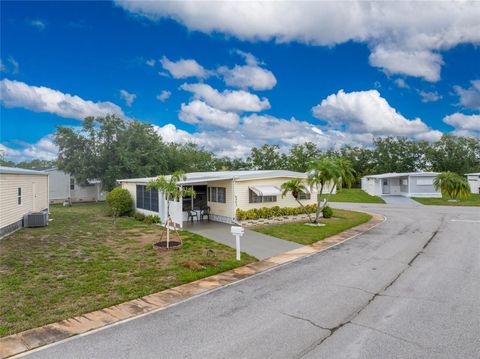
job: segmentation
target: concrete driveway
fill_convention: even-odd
[[[294,249],[301,247],[301,245],[264,234],[245,228],[245,232],[241,239],[241,251],[245,252],[259,259],[263,259]],[[229,246],[235,249],[235,238],[231,233],[231,225],[210,221],[199,221],[201,222],[186,223],[185,229]]]
[[[399,205],[414,206],[418,207],[419,206],[423,206],[422,204],[408,197],[403,196],[391,195],[384,195],[386,196],[381,196],[382,198],[385,202],[387,204]]]
[[[392,358],[479,359],[480,348],[480,208],[452,207],[415,207],[336,203],[331,205],[381,213],[387,217],[387,221],[362,235],[326,251],[272,270],[157,312],[60,343],[32,353],[29,358],[264,358],[354,358],[377,359]]]

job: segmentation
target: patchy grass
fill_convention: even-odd
[[[305,245],[314,243],[325,238],[341,232],[350,228],[369,221],[372,217],[368,214],[359,212],[336,209],[333,209],[334,215],[332,218],[325,219],[321,218],[320,222],[326,224],[326,226],[319,227],[307,226],[304,222],[290,223],[276,225],[272,225],[253,228],[253,230],[279,238],[284,239]]]
[[[341,202],[364,203],[385,203],[383,199],[377,196],[373,196],[368,194],[362,190],[357,188],[353,188],[349,189],[343,189],[339,191],[335,194],[323,196],[323,197],[328,199],[328,201],[335,202]]]
[[[157,225],[147,225],[128,217],[119,218],[115,228],[111,217],[106,216],[106,207],[101,204],[78,204],[68,208],[52,205],[50,225],[45,228],[29,228],[23,229],[0,241],[0,337],[123,302],[234,268],[256,260],[243,252],[241,262],[235,261],[235,251],[231,248],[190,232],[182,231],[183,249],[157,252],[151,244],[159,238],[162,228]],[[207,255],[207,249],[212,249],[216,255]]]
[[[470,194],[470,196],[466,199],[459,200],[458,202],[448,202],[448,198],[442,197],[444,198],[425,198],[413,197],[412,199],[416,200],[416,201],[425,205],[435,205],[458,206],[480,206],[480,194]]]

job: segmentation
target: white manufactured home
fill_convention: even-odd
[[[50,178],[49,182],[49,193],[50,203],[61,203],[66,200],[70,199],[71,202],[90,202],[103,201],[105,200],[106,192],[102,190],[100,181],[96,180],[88,180],[87,183],[79,183],[74,177],[67,173],[56,168],[43,170],[48,173]]]
[[[25,169],[0,166],[0,237],[1,237],[22,227],[23,219],[24,215],[31,212],[35,212],[48,211],[49,207],[48,192],[48,186],[49,178],[48,173],[44,172]]]
[[[291,194],[282,198],[280,188],[283,183],[293,178],[299,178],[306,179],[307,174],[282,170],[260,170],[256,171],[227,171],[186,173],[186,180],[178,184],[182,186],[193,187],[196,194],[195,198],[185,197],[177,201],[170,201],[170,213],[173,221],[182,228],[192,213],[198,212],[196,216],[201,216],[202,211],[208,210],[210,220],[227,223],[235,223],[236,209],[247,210],[254,208],[279,206],[280,207],[299,207],[297,203]],[[137,178],[135,179],[123,179],[118,181],[122,187],[128,189],[134,199],[136,210],[146,214],[158,214],[163,222],[167,219],[167,201],[162,194],[154,190],[147,191],[146,187],[151,178]],[[299,196],[303,204],[316,204],[316,194],[309,191]]]
[[[431,172],[410,172],[408,173],[388,173],[373,175],[369,175],[362,178],[362,189],[370,195],[381,196],[392,196],[421,197],[442,198],[441,192],[435,189],[433,183],[435,176],[439,173]]]
[[[478,173],[470,173],[466,174],[467,178],[471,191],[471,193],[478,194],[480,194],[480,172],[476,172]]]

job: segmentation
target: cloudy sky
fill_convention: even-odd
[[[84,117],[111,114],[152,123],[166,141],[193,141],[220,155],[245,156],[252,147],[267,143],[279,144],[284,149],[294,144],[311,141],[324,148],[346,144],[369,145],[375,136],[396,135],[431,141],[446,133],[480,137],[480,2],[387,2],[224,3],[220,2],[116,2],[2,2],[1,23],[0,103],[1,107],[0,149],[8,159],[16,161],[34,158],[51,159],[57,154],[52,135],[58,125],[79,127]]]

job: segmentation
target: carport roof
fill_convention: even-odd
[[[21,174],[40,175],[48,175],[48,173],[40,171],[33,170],[20,168],[1,166],[0,167],[0,173],[5,174]]]
[[[372,175],[365,176],[365,178],[390,178],[395,177],[416,176],[435,176],[439,173],[435,172],[408,172],[404,173],[386,173],[382,174]]]

